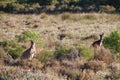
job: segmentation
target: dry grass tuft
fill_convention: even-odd
[[[92,60],[90,61],[89,61],[82,66],[81,67],[81,68],[84,72],[85,69],[89,69],[94,71],[95,72],[99,71],[100,70],[104,70],[107,66],[105,65],[107,64],[102,61],[96,60]]]
[[[2,50],[4,49],[0,47],[0,65],[4,64],[8,64],[7,65],[11,63],[13,63],[13,58],[8,54],[4,52],[6,51]]]
[[[67,76],[67,80],[80,80],[80,73],[78,69],[72,68],[74,69],[70,68],[66,68],[65,70],[61,71],[62,76]]]
[[[110,64],[109,66],[113,71],[117,70],[115,71],[120,71],[120,63],[118,63],[114,62]]]
[[[62,20],[65,20],[70,18],[71,16],[71,14],[69,13],[63,13],[62,16]]]
[[[102,49],[101,51],[97,53],[94,57],[95,60],[98,60],[103,61],[108,64],[112,63],[114,61],[113,58],[108,50]]]
[[[44,66],[45,67],[49,67],[60,66],[60,62],[56,60],[50,60],[52,61],[47,61]]]
[[[44,19],[48,17],[49,16],[45,13],[42,13],[40,17],[42,19]]]
[[[36,59],[32,59],[34,60],[22,60],[24,61],[19,60],[14,63],[13,66],[21,66],[22,68],[35,70],[40,69],[44,66],[40,63],[40,61]]]
[[[83,73],[82,71],[80,75],[81,79],[79,80],[95,80],[95,72],[94,71],[89,69],[85,69],[84,71],[83,69]]]

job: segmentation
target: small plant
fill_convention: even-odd
[[[34,60],[25,60],[21,61],[19,60],[13,63],[13,66],[19,66],[28,68],[33,69],[40,69],[42,66],[41,62],[37,59],[32,59]]]
[[[112,63],[113,62],[113,58],[110,52],[110,51],[104,49],[102,50],[94,56],[94,59],[98,60],[103,61],[108,64]]]
[[[85,14],[82,18],[82,19],[91,20],[96,20],[96,16],[88,14],[86,16]]]
[[[70,15],[71,17],[70,13],[65,13],[63,14],[62,15],[62,20],[70,19]]]
[[[120,50],[120,30],[119,30],[112,32],[110,35],[105,37],[103,41],[103,43],[105,47],[110,49],[112,53],[112,54],[117,62],[120,62],[120,58],[119,54]]]
[[[93,58],[93,54],[91,50],[89,48],[81,46],[77,46],[77,48],[79,51],[79,56],[85,58],[83,59],[88,60],[92,58]]]
[[[24,48],[19,45],[17,41],[13,40],[5,40],[7,41],[0,42],[0,45],[3,46],[4,49],[6,53],[10,54],[12,57],[13,58],[15,59],[21,56],[22,51],[23,53]]]
[[[46,13],[42,13],[41,15],[41,19],[44,19],[48,17]]]
[[[42,54],[38,54],[36,55],[36,59],[37,59],[43,63],[44,62],[45,62],[54,57],[54,52],[52,52],[54,51],[44,50]]]
[[[113,76],[114,79],[119,80],[120,78],[120,70],[116,71],[115,71],[112,76]]]
[[[102,70],[104,70],[106,67],[106,63],[102,62],[104,61],[95,60],[91,60],[87,62],[82,66],[80,67],[84,70],[85,69],[90,69],[94,71],[95,72]]]
[[[116,10],[114,6],[106,5],[104,6],[100,6],[100,11],[103,12],[115,12],[115,10]]]
[[[80,80],[80,71],[79,73],[78,69],[71,69],[71,71],[68,67],[68,69],[66,69],[61,73],[64,74],[70,79],[68,80]]]
[[[26,42],[31,40],[35,40],[34,41],[42,46],[44,46],[44,42],[40,39],[40,35],[31,30],[27,31],[26,31],[20,35],[16,35],[16,38],[18,42]]]
[[[70,50],[70,47],[66,46],[60,46],[59,48],[58,46],[55,52],[55,55],[57,59],[63,58],[67,57]]]
[[[25,8],[24,7],[24,6],[20,4],[16,3],[9,3],[8,5],[7,3],[6,10],[8,10],[10,12],[18,11]]]
[[[118,30],[113,32],[109,35],[110,36],[105,37],[103,42],[105,47],[111,49],[112,52],[115,53],[120,52],[120,30]]]
[[[39,3],[35,3],[31,5],[33,6],[32,7],[33,9],[40,8],[40,7]]]

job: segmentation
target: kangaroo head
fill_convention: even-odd
[[[31,44],[34,44],[34,41],[32,40],[30,40]]]
[[[30,40],[31,44],[31,47],[35,46],[35,42],[32,40]]]
[[[102,38],[103,40],[104,33],[103,33],[99,35],[101,40]]]

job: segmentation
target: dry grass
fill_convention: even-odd
[[[65,13],[61,15],[49,15],[44,13],[40,15],[30,14],[32,15],[24,15],[6,14],[1,14],[2,16],[0,23],[0,34],[6,35],[4,36],[0,35],[1,39],[1,40],[6,39],[13,39],[14,37],[14,35],[19,34],[30,29],[34,29],[32,30],[39,32],[41,36],[42,37],[44,38],[49,36],[53,41],[58,41],[58,36],[61,32],[61,30],[64,29],[64,33],[66,33],[68,37],[65,38],[63,42],[67,44],[76,44],[78,43],[80,38],[83,37],[89,36],[95,34],[101,34],[99,33],[104,32],[106,36],[107,35],[112,31],[118,29],[119,29],[120,22],[119,17],[120,19],[119,15],[115,14],[107,14],[101,13],[103,14],[91,13],[75,14],[69,13]],[[70,18],[66,18],[64,21],[62,18],[64,16],[68,16],[69,14]],[[60,29],[57,28],[60,27]],[[73,20],[76,19],[78,20]],[[10,27],[13,26],[15,27]],[[36,26],[37,24],[37,28]]]
[[[32,59],[34,60],[29,61],[31,60],[23,60],[25,61],[17,60],[14,62],[15,63],[11,65],[15,66],[22,66],[20,67],[33,70],[37,70],[42,68],[43,66],[40,61],[36,60],[38,59]]]
[[[115,30],[120,29],[120,16],[117,14],[112,14],[100,13],[102,14],[96,13],[83,13],[79,14],[65,13],[57,15],[51,15],[43,13],[38,15],[32,14],[25,15],[23,14],[19,15],[15,14],[0,14],[0,41],[2,41],[6,39],[12,39],[16,38],[13,36],[20,34],[25,31],[33,29],[32,30],[40,34],[40,37],[48,44],[46,44],[44,49],[48,49],[52,51],[57,47],[55,46],[64,45],[71,46],[75,45],[79,45],[90,46],[91,43],[93,39],[87,40],[81,40],[82,38],[86,38],[88,35],[88,37],[92,35],[98,35],[103,32],[104,32],[106,37],[109,33]],[[96,55],[94,60],[86,61],[82,61],[85,59],[78,59],[74,61],[63,59],[62,61],[52,60],[43,64],[39,62],[39,61],[35,59],[31,61],[26,61],[19,63],[15,63],[17,64],[13,63],[15,62],[9,63],[13,65],[0,64],[0,73],[0,79],[2,78],[6,78],[6,76],[8,80],[26,80],[26,78],[35,80],[97,80],[107,80],[104,78],[108,75],[112,76],[113,72],[111,72],[115,70],[115,71],[119,70],[119,63],[113,63],[113,60],[110,54],[106,51],[102,51],[102,52]],[[4,49],[0,49],[0,56],[0,62],[4,62],[5,61],[1,61],[1,59],[3,60],[4,57],[1,54],[6,53],[1,51]],[[65,34],[66,36],[63,40],[59,40],[59,34]],[[116,80],[118,79],[119,80],[119,72],[114,74],[116,76],[113,76]],[[36,46],[38,51],[40,55],[41,53],[41,47]],[[82,69],[84,70],[82,72],[81,68]],[[28,43],[25,44],[28,45]],[[3,77],[1,77],[2,74]]]
[[[108,64],[112,63],[114,60],[109,50],[103,49],[97,53],[94,57],[94,59],[98,60],[103,61]]]
[[[87,62],[82,66],[81,67],[81,68],[83,71],[87,69],[93,70],[95,72],[102,70],[105,70],[107,66],[103,61],[96,60],[92,60]]]
[[[95,80],[95,75],[94,77],[95,73],[94,71],[89,69],[85,69],[81,74],[81,80]]]

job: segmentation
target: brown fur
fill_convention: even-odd
[[[103,32],[100,36],[100,39],[92,43],[92,45],[94,48],[98,48],[102,46],[102,43],[104,34]]]
[[[19,57],[23,60],[27,59],[31,60],[34,56],[34,55],[36,52],[35,44],[31,39],[31,44],[30,48],[29,48],[25,51],[23,53],[21,57]]]

